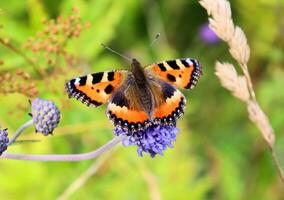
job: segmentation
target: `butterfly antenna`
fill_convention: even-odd
[[[106,49],[120,56],[130,62],[132,62],[132,59],[119,53],[111,48],[102,43],[100,44]]]
[[[151,41],[150,47],[152,47],[160,37],[161,34],[159,33],[157,33],[155,37],[152,42]]]

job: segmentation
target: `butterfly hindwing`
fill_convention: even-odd
[[[149,123],[149,117],[143,109],[139,100],[138,94],[134,85],[128,82],[126,86],[121,88],[117,91],[115,93],[111,99],[108,105],[107,110],[107,116],[108,116],[110,120],[112,120],[115,125],[130,130],[138,130],[146,128],[148,123]]]
[[[184,108],[186,100],[182,93],[171,85],[163,81],[154,79],[149,79],[149,89],[151,90],[155,104],[153,110],[152,116],[150,116],[144,111],[140,101],[139,100],[139,96],[137,90],[133,84],[129,83],[127,87],[123,87],[116,91],[110,101],[108,105],[107,112],[108,117],[114,122],[115,126],[119,126],[126,129],[130,130],[133,132],[138,130],[147,128],[150,124],[156,124],[173,125],[176,123],[176,119],[180,117],[183,113]]]
[[[180,59],[165,61],[153,64],[145,68],[145,71],[152,74],[158,78],[177,87],[188,89],[192,89],[196,84],[198,79],[202,72],[201,66],[199,62],[197,60],[189,58],[183,58],[185,59]]]
[[[178,118],[183,114],[185,105],[186,103],[186,99],[182,93],[177,89],[171,85],[166,82],[157,80],[153,80],[157,83],[151,84],[151,89],[153,92],[154,97],[156,105],[155,106],[153,114],[154,120],[155,123],[160,124],[168,125],[169,124],[175,124],[177,118]]]
[[[127,72],[123,71],[110,71],[108,72],[101,72],[90,74],[73,79],[67,82],[65,86],[69,95],[69,97],[73,97],[79,100],[88,106],[94,106],[96,107],[107,102],[110,98],[114,92],[122,83]]]

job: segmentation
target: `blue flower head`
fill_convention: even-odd
[[[0,157],[5,150],[6,152],[6,150],[8,146],[9,141],[7,129],[0,129]]]
[[[36,130],[36,132],[39,132],[46,136],[52,133],[54,129],[58,126],[58,124],[60,121],[60,112],[58,108],[56,106],[53,101],[49,101],[44,99],[42,99],[37,98],[32,101],[31,106],[31,113]]]
[[[123,129],[117,126],[114,130],[114,134],[118,136],[124,134],[122,135],[127,135],[127,136],[122,142],[124,146],[128,146],[135,145],[138,147],[137,152],[139,156],[143,156],[143,152],[145,153],[149,153],[151,157],[155,157],[157,154],[162,155],[163,155],[163,151],[167,149],[168,147],[173,148],[173,146],[172,142],[176,140],[176,134],[178,133],[178,129],[174,126],[170,125],[153,125],[144,130],[140,130],[136,132],[131,132]]]

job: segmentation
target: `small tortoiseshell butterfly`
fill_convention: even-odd
[[[198,79],[202,72],[200,63],[196,59],[187,58],[161,62],[150,65],[144,68],[141,65],[136,59],[132,59],[131,67],[131,71],[118,70],[106,72],[101,72],[90,74],[73,79],[66,83],[66,87],[69,97],[73,97],[79,100],[88,106],[99,106],[109,101],[106,112],[109,119],[113,121],[114,125],[129,131],[134,132],[138,130],[143,130],[154,124],[169,125],[176,125],[176,119],[182,115],[186,101],[184,96],[176,87],[187,89],[192,89],[196,84]]]

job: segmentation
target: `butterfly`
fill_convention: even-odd
[[[163,125],[176,125],[176,120],[183,114],[186,101],[186,97],[176,88],[190,89],[194,88],[202,72],[201,64],[197,60],[189,58],[183,58],[155,63],[145,67],[141,66],[137,59],[131,59],[131,70],[118,70],[94,73],[75,78],[67,82],[65,86],[69,96],[79,100],[88,106],[92,106],[96,107],[108,102],[106,113],[108,117],[116,126],[128,131],[133,132],[145,129],[152,125],[158,124]]]

